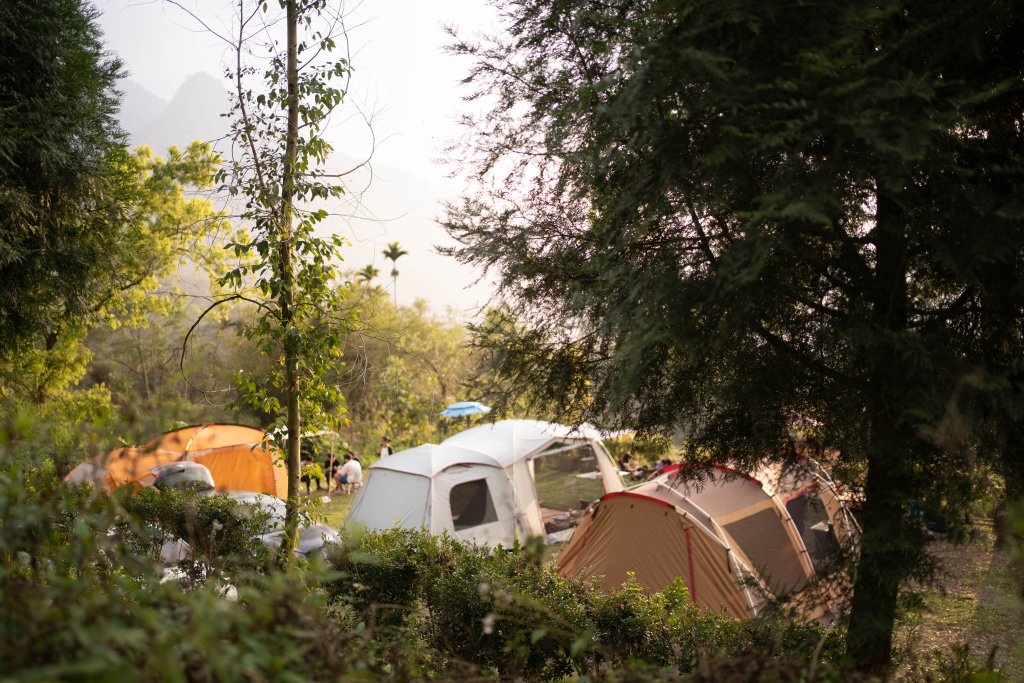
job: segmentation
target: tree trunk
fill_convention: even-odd
[[[287,404],[287,443],[286,458],[288,489],[288,502],[286,510],[284,552],[290,553],[296,542],[298,522],[299,476],[301,425],[299,401],[298,355],[299,351],[294,322],[294,303],[295,285],[292,258],[292,219],[296,180],[296,164],[298,140],[297,27],[297,10],[295,0],[287,0],[287,85],[288,95],[286,148],[283,170],[280,248],[279,252],[282,284],[280,297],[282,334],[285,359],[285,389]]]
[[[876,264],[872,297],[871,337],[866,356],[870,369],[868,397],[869,401],[870,433],[865,503],[861,517],[863,531],[856,573],[847,647],[857,669],[885,677],[890,663],[893,631],[899,587],[910,568],[919,531],[907,513],[907,490],[912,481],[912,436],[904,419],[905,395],[910,381],[899,352],[900,336],[907,332],[908,306],[906,280],[906,233],[902,211],[891,195],[879,188],[877,198],[876,225],[871,237],[876,249]]]
[[[136,330],[132,335],[136,345],[136,350],[143,382],[143,399],[148,403],[151,397],[151,393],[148,374],[148,370],[146,365],[144,355],[141,346],[141,342],[139,334]]]

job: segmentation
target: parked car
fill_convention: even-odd
[[[199,492],[205,495],[218,495],[213,478],[208,468],[198,463],[185,461],[165,464],[152,468],[149,475],[139,483],[160,489],[175,488]],[[264,493],[244,491],[229,491],[222,494],[239,503],[239,512],[262,513],[267,516],[267,531],[257,536],[263,543],[275,549],[280,547],[285,531],[286,502],[280,499]],[[341,542],[337,531],[323,524],[315,523],[304,515],[299,521],[298,540],[295,553],[308,558],[322,551],[326,544]],[[160,554],[166,564],[174,564],[190,557],[191,550],[186,542],[179,538],[164,544]]]

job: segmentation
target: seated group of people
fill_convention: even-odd
[[[336,457],[333,453],[324,461],[323,472],[327,479],[327,489],[330,490],[330,481],[334,480],[336,484],[336,490],[342,490],[348,493],[362,484],[362,466],[356,454],[350,450],[344,454],[343,462],[339,463]],[[323,479],[306,474],[301,477],[301,481],[306,484],[307,494],[311,493],[312,480],[316,480],[317,490],[324,490]],[[305,458],[300,465],[302,470],[313,463],[311,459]]]
[[[656,460],[652,469],[648,468],[638,463],[631,453],[627,452],[622,457],[618,463],[620,471],[623,475],[631,479],[642,479],[646,477],[659,474],[667,467],[673,464],[669,458]]]

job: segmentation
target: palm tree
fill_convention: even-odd
[[[387,248],[382,252],[385,258],[391,260],[393,264],[391,274],[393,280],[394,298],[395,304],[397,307],[397,277],[399,273],[396,266],[398,258],[409,253],[400,247],[399,242],[395,241],[387,244]]]
[[[355,273],[355,280],[363,282],[369,286],[373,279],[379,275],[380,271],[371,264],[367,264],[365,267]]]

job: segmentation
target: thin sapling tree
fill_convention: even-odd
[[[338,284],[342,239],[339,235],[321,236],[315,230],[328,216],[324,203],[343,194],[343,187],[326,167],[332,148],[322,135],[332,112],[342,104],[348,80],[348,60],[333,54],[345,37],[340,11],[325,0],[281,0],[278,7],[239,0],[236,33],[232,38],[237,62],[229,72],[235,84],[231,122],[232,156],[220,175],[226,192],[245,203],[240,217],[249,228],[250,237],[233,245],[242,265],[225,274],[220,284],[233,286],[236,296],[256,303],[258,314],[242,334],[258,342],[260,350],[275,361],[274,370],[266,378],[239,373],[238,382],[245,400],[266,413],[279,416],[270,434],[284,443],[288,479],[287,546],[293,541],[298,518],[300,439],[303,424],[328,425],[343,418],[345,401],[336,388],[323,380],[326,373],[340,363],[342,335],[353,325],[352,313],[346,311]],[[277,36],[283,32],[286,42],[282,51]]]

